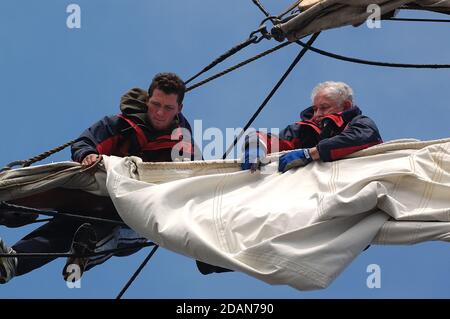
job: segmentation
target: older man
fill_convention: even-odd
[[[279,137],[258,132],[255,138],[250,138],[247,142],[241,167],[254,171],[260,167],[261,160],[269,153],[278,151],[295,150],[280,157],[278,170],[283,173],[292,168],[304,166],[315,160],[328,161],[338,160],[350,154],[382,142],[377,126],[369,117],[362,115],[361,111],[353,102],[353,91],[350,86],[342,82],[327,81],[319,84],[313,89],[311,97],[314,105],[301,112],[301,121],[291,124],[281,131]]]

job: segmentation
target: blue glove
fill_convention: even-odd
[[[279,160],[279,164],[278,171],[283,173],[292,168],[305,166],[311,162],[312,160],[311,156],[308,149],[298,149],[300,150],[293,151],[288,153],[281,156]]]
[[[252,173],[256,171],[256,170],[260,169],[261,163],[261,159],[262,159],[266,156],[266,152],[265,149],[255,145],[250,145],[249,147],[245,148],[245,150],[243,158],[241,161],[241,168],[242,170],[246,170],[250,169]]]

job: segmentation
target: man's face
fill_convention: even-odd
[[[147,103],[148,108],[147,115],[148,119],[154,128],[158,130],[163,130],[169,128],[173,121],[176,115],[181,112],[182,105],[178,104],[177,99],[178,95],[174,93],[170,94],[167,94],[157,88],[153,90],[153,93]]]
[[[342,105],[338,105],[338,103],[333,99],[329,97],[325,90],[320,90],[316,95],[314,99],[314,103],[313,107],[314,113],[312,120],[317,123],[320,123],[324,116],[335,113],[341,112],[351,106],[351,102],[347,100],[342,103]]]

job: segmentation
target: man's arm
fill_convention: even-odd
[[[329,138],[324,139],[319,142],[316,147],[301,149],[285,154],[280,157],[278,171],[285,172],[290,169],[296,167],[304,166],[315,160],[332,161],[339,159],[349,154],[382,142],[377,128],[374,122],[368,118],[363,116],[353,119],[341,133]]]
[[[352,120],[344,130],[340,134],[320,141],[316,147],[317,154],[314,154],[315,152],[314,148],[310,150],[313,160],[318,155],[318,159],[327,162],[337,160],[357,151],[367,148],[374,145],[382,143],[382,139],[379,133],[379,131],[375,123],[369,118],[365,116],[358,116]]]
[[[72,145],[71,150],[73,160],[81,163],[89,154],[101,154],[110,155],[116,151],[117,144],[122,137],[119,132],[124,128],[124,122],[117,116],[113,116],[109,117],[105,117],[84,131],[80,136],[80,141]]]
[[[312,142],[309,139],[313,140],[318,137],[318,133],[315,133],[313,129],[310,129],[310,136],[308,136],[308,141],[304,140],[303,136],[300,138],[302,134],[300,134],[301,125],[298,123],[288,125],[288,126],[281,131],[278,136],[271,134],[266,134],[262,132],[258,132],[256,133],[263,147],[266,149],[267,153],[271,153],[290,150],[296,149],[302,147],[303,144]]]

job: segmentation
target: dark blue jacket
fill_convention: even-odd
[[[279,146],[278,151],[290,150],[292,149],[317,147],[320,157],[322,161],[333,161],[344,157],[349,154],[383,142],[375,123],[369,117],[362,115],[361,111],[356,105],[341,113],[326,115],[319,124],[312,121],[313,113],[312,107],[308,108],[301,113],[301,121],[291,124],[281,131],[279,137],[272,135],[266,135],[259,132],[258,136],[264,141],[268,148],[268,152],[273,152],[274,143],[277,142]]]

